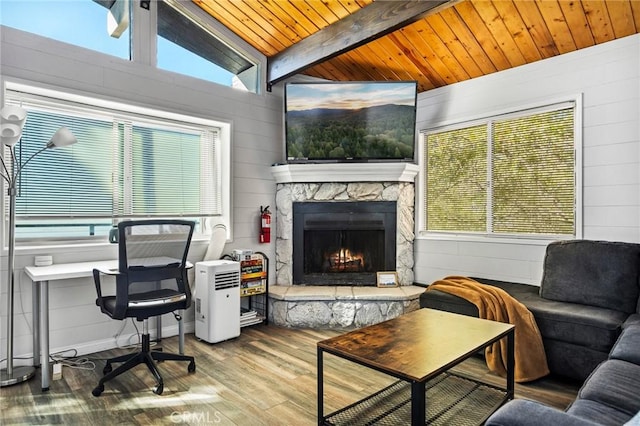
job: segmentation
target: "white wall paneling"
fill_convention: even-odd
[[[628,37],[571,53],[419,94],[417,130],[426,129],[438,124],[454,122],[555,99],[582,94],[583,108],[582,146],[583,214],[582,238],[619,241],[640,242],[640,34]],[[487,240],[458,237],[447,239],[418,235],[415,247],[415,276],[417,282],[427,284],[446,275],[458,274],[521,282],[538,285],[542,276],[542,263],[546,243],[542,242]]]
[[[166,71],[141,63],[131,62],[6,27],[0,27],[0,73],[3,89],[5,82],[10,81],[149,108],[231,123],[232,191],[232,217],[233,239],[224,249],[229,254],[235,247],[264,251],[270,258],[274,258],[274,244],[258,244],[258,218],[260,205],[274,205],[275,185],[270,170],[270,164],[283,159],[283,110],[281,93],[252,94]],[[127,343],[112,339],[122,324],[100,313],[95,304],[95,289],[91,279],[77,279],[50,283],[51,347],[53,351],[70,348],[86,353]],[[101,260],[117,257],[115,246],[104,245],[48,250],[17,250],[17,272],[20,283],[16,291],[15,356],[31,355],[31,283],[23,271],[24,266],[32,264],[35,254],[52,254],[56,263]],[[3,325],[6,318],[6,249],[2,254],[0,315]],[[190,258],[191,262],[202,259],[208,241],[193,242]],[[176,334],[178,330],[170,314],[163,323],[166,335]],[[6,327],[1,326],[0,353],[6,349]],[[193,314],[187,314],[187,330],[193,327]],[[135,333],[133,327],[128,323],[123,334]],[[276,278],[272,270],[271,280]]]
[[[420,94],[418,101],[418,131],[439,123],[452,122],[557,98],[583,96],[583,238],[640,242],[640,34],[586,49]],[[232,122],[232,215],[234,238],[224,249],[245,248],[263,251],[275,262],[274,244],[258,244],[259,205],[275,205],[275,185],[269,165],[283,160],[282,90],[277,86],[273,92],[260,95],[247,93],[98,53],[1,26],[0,37],[0,74],[2,81],[15,81],[157,109]],[[538,284],[542,274],[545,243],[474,239],[435,239],[418,235],[415,245],[415,276],[417,282],[427,283],[451,273]],[[94,303],[93,284],[89,278],[55,282],[51,286],[51,345],[53,351],[72,347],[86,353],[126,343],[112,338],[122,324],[101,314]],[[15,356],[30,355],[31,285],[23,270],[24,266],[33,263],[34,254],[54,254],[54,262],[97,261],[115,257],[114,246],[103,245],[43,253],[37,249],[17,251],[19,285],[16,293]],[[207,242],[194,242],[190,259],[196,261],[203,257]],[[6,301],[6,252],[3,252],[0,295]],[[170,316],[163,322],[167,335],[175,332],[174,320]],[[0,354],[6,347],[5,327],[0,328]],[[0,303],[0,319],[6,320],[6,303]],[[128,324],[124,334],[134,333]],[[273,267],[269,279],[275,283]]]

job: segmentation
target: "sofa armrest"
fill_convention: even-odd
[[[490,416],[485,425],[488,426],[537,426],[542,425],[565,426],[597,426],[598,424],[590,421],[567,413],[558,409],[534,401],[520,399],[509,402],[503,406]]]
[[[614,359],[618,359],[630,362],[637,365],[640,365],[640,325],[630,325],[632,326],[625,327],[609,354],[609,358]]]

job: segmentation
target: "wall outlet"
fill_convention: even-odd
[[[35,266],[49,266],[53,264],[53,261],[52,256],[48,255],[38,255],[40,256],[35,256],[34,261]]]
[[[63,367],[61,363],[54,363],[53,365],[53,369],[52,380],[58,380],[62,379],[62,367]]]

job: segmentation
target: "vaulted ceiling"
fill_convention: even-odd
[[[342,0],[192,0],[200,7],[268,58],[267,84],[272,84],[298,73],[335,81],[388,80],[417,80],[420,92],[563,54],[640,32],[640,0],[468,0],[452,1]]]

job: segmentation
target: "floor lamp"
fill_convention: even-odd
[[[22,131],[26,120],[27,112],[22,108],[15,106],[6,106],[0,110],[0,146],[8,146],[10,154],[9,167],[2,156],[0,156],[3,170],[0,174],[7,184],[7,194],[9,198],[9,224],[8,229],[7,292],[8,297],[7,320],[7,341],[6,368],[0,371],[0,387],[10,386],[30,379],[35,374],[35,368],[31,366],[21,366],[13,368],[13,321],[15,249],[15,207],[17,192],[16,188],[21,172],[29,162],[44,150],[71,145],[76,142],[76,138],[70,130],[65,127],[60,128],[46,145],[32,155],[24,163],[19,164],[15,152],[15,145],[21,141]],[[40,354],[33,353],[34,359]]]

